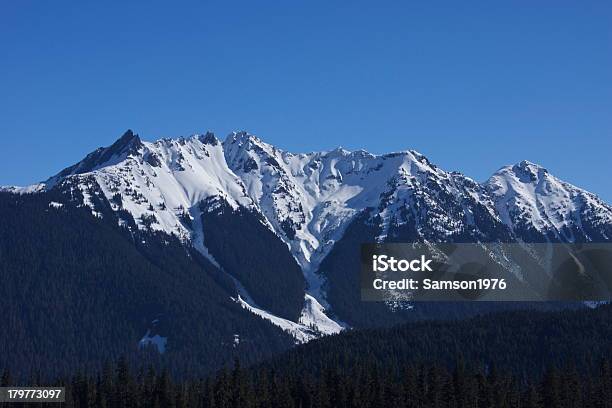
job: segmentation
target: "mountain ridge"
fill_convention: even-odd
[[[305,291],[301,301],[306,306],[314,300],[319,318],[302,315],[304,310],[285,311],[278,303],[275,310],[263,310],[262,315],[286,318],[288,327],[303,320],[329,334],[339,331],[346,316],[335,316],[332,324],[324,317],[333,306],[327,301],[333,272],[321,271],[321,264],[332,254],[339,257],[336,243],[346,238],[345,231],[355,222],[368,224],[372,236],[360,237],[343,251],[354,251],[359,241],[421,241],[574,242],[607,241],[612,237],[612,208],[595,195],[556,178],[541,166],[525,161],[501,168],[482,184],[460,173],[445,171],[414,150],[375,155],[363,150],[349,151],[339,147],[329,151],[294,154],[280,149],[247,132],[232,132],[222,142],[211,132],[184,137],[146,142],[129,129],[111,146],[97,149],[75,164],[66,168],[43,183],[23,188],[3,188],[10,192],[34,193],[59,188],[73,196],[77,190],[84,206],[90,208],[94,216],[103,217],[95,203],[100,199],[107,201],[111,210],[129,218],[119,217],[119,226],[170,234],[191,245],[214,264],[229,273],[241,289],[237,299],[253,312],[258,304],[271,304],[266,288],[260,287],[255,276],[245,276],[245,266],[231,265],[227,252],[231,246],[216,244],[232,240],[218,234],[240,213],[246,230],[237,223],[229,234],[250,230],[252,242],[262,235],[255,230],[263,227],[274,234],[262,248],[285,245],[294,261],[285,258],[274,270],[284,274],[300,269],[303,276]],[[291,272],[292,288],[299,291],[299,277]],[[254,266],[264,261],[253,258]],[[225,216],[225,224],[217,222]]]

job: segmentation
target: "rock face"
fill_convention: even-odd
[[[612,208],[594,195],[555,178],[546,169],[526,161],[502,168],[482,184],[459,173],[444,171],[416,151],[374,155],[362,150],[350,152],[340,148],[331,151],[300,154],[285,152],[245,132],[234,132],[222,142],[211,133],[183,138],[144,142],[129,130],[110,147],[97,149],[78,163],[53,176],[42,186],[25,190],[12,188],[11,192],[64,191],[68,199],[79,200],[97,216],[103,216],[102,206],[117,214],[117,223],[129,230],[173,235],[186,245],[193,248],[234,279],[241,302],[292,323],[307,321],[309,328],[325,334],[339,331],[339,324],[330,324],[329,317],[355,325],[374,325],[385,305],[355,306],[354,287],[343,286],[349,277],[359,272],[350,262],[341,265],[340,259],[358,258],[353,254],[360,243],[376,241],[531,242],[574,242],[607,241],[612,238]],[[363,313],[358,320],[350,315],[353,307],[380,311]],[[315,309],[317,313],[304,317],[305,311]]]

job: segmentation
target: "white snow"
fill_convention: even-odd
[[[150,335],[150,329],[147,332],[139,342],[139,347],[143,348],[151,344],[155,346],[159,353],[164,353],[166,348],[167,342],[167,337],[163,337],[157,334],[153,336]]]
[[[44,183],[36,183],[36,184],[20,187],[22,186],[0,186],[0,191],[8,192],[18,194],[30,194],[38,192],[45,190],[46,186]]]
[[[327,335],[330,334],[337,334],[345,328],[335,321],[329,318],[325,313],[325,308],[313,297],[307,294],[305,297],[305,305],[303,310],[299,319],[299,323],[307,327],[311,327],[318,331]]]
[[[52,201],[50,202],[49,203],[49,207],[58,209],[63,207],[63,204],[58,202]]]
[[[341,326],[327,317],[324,313],[324,308],[313,298],[307,295],[305,299],[305,306],[298,323],[274,315],[264,310],[249,304],[238,294],[237,302],[244,308],[277,326],[294,337],[297,343],[305,343],[311,340],[325,335],[336,334],[343,330]]]
[[[574,241],[574,236],[565,236],[564,227],[577,227],[582,230],[581,219],[581,212],[585,205],[591,206],[595,213],[603,218],[601,222],[612,223],[612,209],[592,194],[552,176],[546,169],[527,161],[523,161],[516,165],[503,167],[488,180],[485,185],[491,193],[495,202],[496,209],[505,224],[514,229],[517,222],[523,222],[540,231],[551,232],[558,238],[569,241]]]
[[[585,306],[586,306],[591,309],[595,309],[603,305],[611,303],[608,301],[584,301]]]

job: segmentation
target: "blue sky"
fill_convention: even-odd
[[[419,150],[444,169],[460,171],[482,181],[501,166],[525,159],[541,164],[560,177],[596,193],[612,203],[611,163],[612,141],[612,1],[356,2],[301,1],[197,2],[171,6],[169,2],[47,2],[26,0],[0,3],[0,184],[26,184],[42,180],[99,146],[108,145],[130,127],[147,140],[213,130],[222,137],[232,130],[247,130],[280,147],[292,151],[328,150],[339,145],[349,149],[364,148],[375,153],[409,149]]]

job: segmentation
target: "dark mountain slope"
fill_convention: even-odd
[[[209,202],[202,205],[202,220],[205,243],[209,251],[224,269],[238,280],[246,289],[259,306],[277,315],[296,322],[304,305],[305,281],[299,266],[288,250],[286,244],[269,229],[265,226],[263,218],[258,213],[241,208],[234,210],[224,202],[220,201],[214,205]]]
[[[53,375],[82,367],[99,368],[103,361],[125,354],[137,360],[147,354],[139,351],[139,342],[147,332],[167,338],[165,352],[159,357],[182,375],[202,374],[229,362],[235,357],[252,361],[290,347],[293,343],[290,337],[266,321],[256,318],[229,298],[236,295],[231,281],[203,258],[168,235],[129,231],[117,227],[117,219],[109,212],[102,212],[102,218],[93,216],[89,207],[75,207],[61,191],[54,191],[31,195],[0,194],[0,309],[4,318],[0,335],[0,366],[9,367],[14,373],[27,374],[39,369],[45,375]]]
[[[359,255],[363,242],[375,242],[381,230],[376,220],[370,221],[368,211],[364,211],[351,222],[342,239],[336,242],[329,254],[322,262],[319,271],[326,278],[325,289],[334,316],[355,328],[371,328],[397,325],[403,322],[433,319],[457,319],[469,317],[482,313],[531,308],[538,310],[576,309],[584,307],[582,303],[540,302],[399,302],[390,303],[361,301],[359,273],[361,267]],[[405,242],[422,241],[423,237],[419,235],[413,223],[390,227],[386,242]],[[457,242],[469,241],[469,235],[465,234],[446,239]],[[477,237],[472,237],[472,242],[476,241]]]

